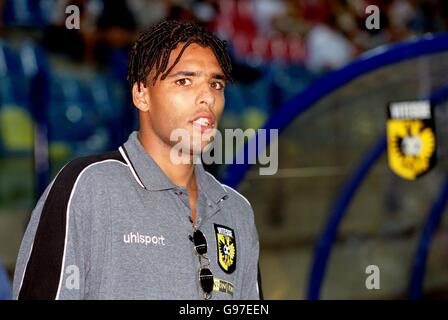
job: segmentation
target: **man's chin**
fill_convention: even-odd
[[[205,144],[201,146],[191,146],[182,148],[182,151],[173,153],[176,155],[176,163],[179,161],[184,164],[189,163],[197,163],[197,159],[201,159],[202,155],[210,149],[211,144],[209,143],[210,144]]]
[[[213,144],[216,129],[211,130],[207,130],[207,134],[201,135],[194,131],[190,132],[184,129],[177,129],[171,134],[170,139],[172,151],[169,155],[175,159],[174,163],[196,163],[198,156],[200,159],[203,154],[209,150]]]
[[[210,143],[204,143],[203,145],[199,146],[192,146],[190,149],[190,155],[195,156],[200,156],[205,152],[207,152],[210,148],[212,144]]]

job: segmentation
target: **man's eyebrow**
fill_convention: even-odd
[[[168,75],[169,79],[170,78],[181,76],[184,76],[197,77],[202,75],[202,73],[197,71],[179,71]],[[211,76],[213,79],[224,80],[226,81],[227,79],[223,73],[212,73]]]
[[[228,80],[226,76],[224,74],[220,73],[212,73],[212,78],[215,79],[227,81]]]
[[[168,75],[169,78],[180,76],[199,76],[199,73],[194,71],[179,71]]]

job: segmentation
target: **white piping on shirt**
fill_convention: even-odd
[[[133,175],[136,180],[142,188],[146,189],[145,187],[139,178],[134,170],[134,169],[130,161],[126,155],[122,147],[119,147],[119,151],[125,160]]]

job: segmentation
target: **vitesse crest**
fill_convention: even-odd
[[[429,101],[411,101],[409,102],[398,102],[390,103],[389,108],[389,118],[387,124],[387,132],[388,160],[390,168],[399,176],[408,180],[413,180],[428,172],[435,164],[436,160],[436,137],[434,127],[433,111]]]
[[[235,236],[234,231],[230,228],[220,225],[214,224],[217,245],[218,259],[218,264],[223,271],[230,274],[235,271],[237,256],[237,250]]]

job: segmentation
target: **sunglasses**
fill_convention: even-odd
[[[195,230],[193,236],[193,241],[195,250],[200,259],[200,265],[198,273],[199,281],[204,295],[204,299],[210,299],[214,284],[213,275],[210,269],[210,260],[207,256],[207,242],[203,233],[199,230]],[[202,259],[206,260],[206,264],[202,265]]]

